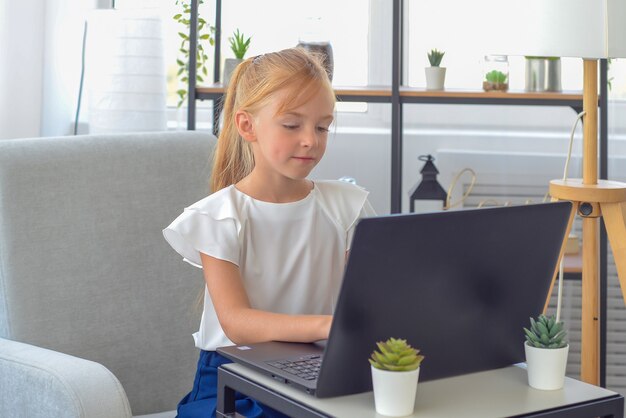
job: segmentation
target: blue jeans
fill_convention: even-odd
[[[232,362],[214,351],[205,351],[201,350],[198,362],[196,374],[192,391],[181,400],[177,408],[178,413],[177,418],[204,418],[215,417],[217,401],[217,368],[223,364]],[[287,416],[254,400],[239,393],[236,393],[236,408],[238,413],[249,418],[265,417],[272,418],[288,418]]]

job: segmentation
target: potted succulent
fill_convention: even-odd
[[[508,75],[502,71],[496,70],[491,70],[485,74],[485,79],[483,82],[483,89],[486,91],[508,91]]]
[[[427,90],[442,90],[444,87],[446,68],[444,67],[440,67],[441,62],[445,53],[437,50],[438,49],[433,49],[427,54],[430,66],[425,68],[426,82],[426,86]]]
[[[233,34],[233,36],[228,38],[230,44],[230,48],[236,58],[227,58],[224,63],[223,82],[224,86],[227,86],[230,80],[232,73],[238,64],[243,61],[244,57],[248,50],[250,45],[251,37],[245,38],[244,34],[237,29]]]
[[[383,415],[392,416],[404,416],[412,414],[414,410],[415,401],[420,365],[425,356],[419,354],[419,350],[412,347],[403,339],[391,338],[384,342],[377,342],[378,349],[373,352],[369,361],[371,365],[373,387],[376,412]]]
[[[554,316],[547,316],[542,314],[535,319],[530,317],[530,329],[524,328],[526,338],[525,345],[525,350],[529,385],[534,388],[545,390],[555,390],[563,387],[569,347],[566,337],[567,333],[563,326],[563,322],[556,320]]]

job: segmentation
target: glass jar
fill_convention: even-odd
[[[483,71],[484,75],[483,82],[483,89],[486,91],[507,91],[509,84],[509,66],[508,57],[505,55],[485,55],[483,63]]]
[[[332,82],[333,76],[334,66],[333,49],[325,30],[321,17],[307,17],[304,22],[303,27],[303,32],[298,41],[297,47],[301,47],[307,50],[320,55],[329,78]]]

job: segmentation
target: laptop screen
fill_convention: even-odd
[[[375,343],[392,337],[406,339],[425,356],[420,371],[420,381],[503,367],[524,360],[524,336],[522,328],[528,324],[529,318],[542,312],[554,273],[569,221],[572,205],[568,202],[554,203],[422,214],[394,215],[362,219],[357,226],[317,385],[317,396],[324,397],[371,390],[371,375],[368,357],[375,348]]]

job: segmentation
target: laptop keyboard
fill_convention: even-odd
[[[269,365],[281,370],[285,373],[293,375],[306,380],[313,380],[317,379],[322,361],[322,355],[311,355],[309,356],[304,356],[298,359],[282,360],[278,360],[266,362]]]

